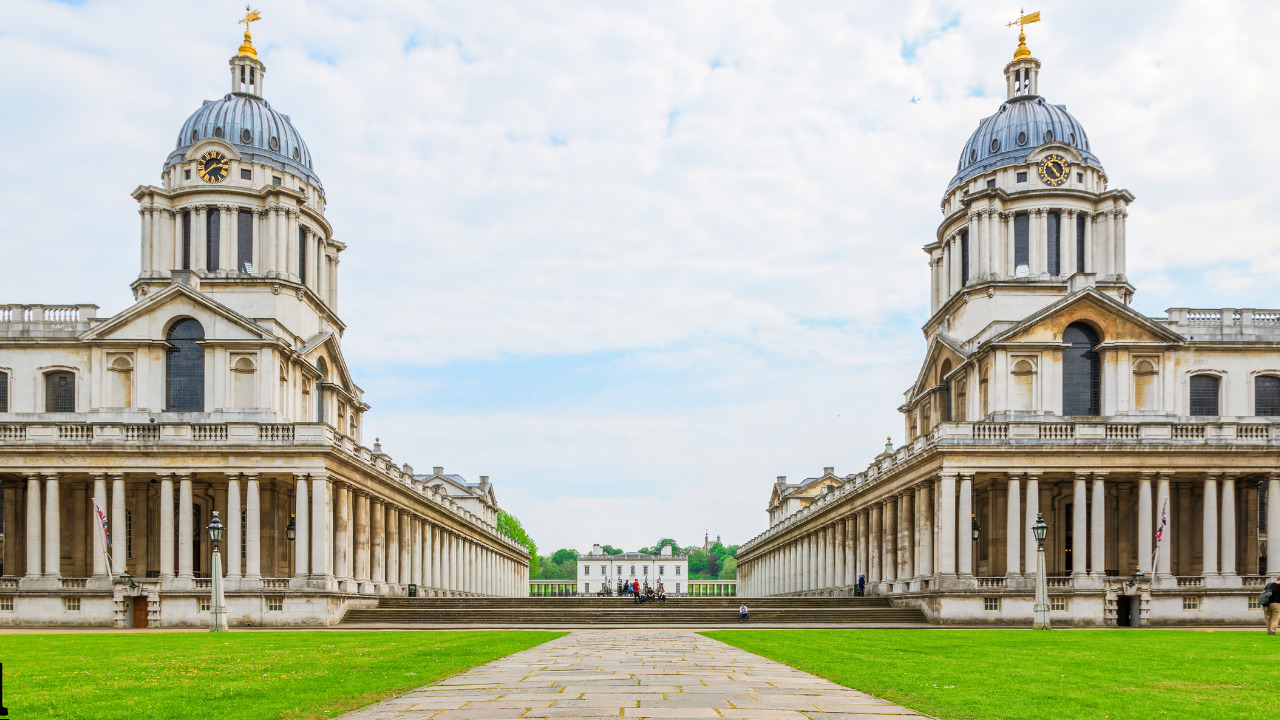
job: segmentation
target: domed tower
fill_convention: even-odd
[[[306,339],[329,329],[339,335],[344,327],[336,314],[338,254],[346,247],[332,238],[332,229],[325,217],[325,189],[313,169],[310,151],[288,116],[275,109],[262,95],[266,69],[252,44],[247,22],[257,18],[255,13],[247,17],[243,44],[230,60],[231,91],[217,100],[207,100],[184,122],[161,172],[162,187],[142,186],[133,192],[141,213],[141,272],[132,287],[138,300],[173,283],[183,283],[247,317],[272,320],[280,334]]]
[[[982,120],[962,149],[957,168],[940,204],[944,216],[935,241],[923,248],[931,258],[931,317],[924,331],[929,340],[940,334],[969,347],[1071,292],[1090,286],[1127,304],[1134,292],[1125,275],[1125,220],[1132,195],[1126,190],[1108,189],[1106,172],[1092,149],[1084,127],[1061,105],[1052,104],[1039,92],[1040,61],[1032,56],[1022,33],[1012,61],[1005,67],[1007,97],[994,114]]]

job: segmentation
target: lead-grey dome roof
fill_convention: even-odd
[[[322,184],[312,169],[312,159],[308,148],[288,117],[272,108],[268,102],[257,96],[239,93],[230,93],[217,101],[208,101],[185,121],[178,136],[176,148],[166,160],[165,169],[184,160],[188,148],[195,143],[209,137],[219,138],[233,145],[246,160],[274,166],[292,171],[322,189]]]
[[[1082,126],[1066,109],[1065,105],[1052,105],[1039,96],[1014,97],[1003,103],[995,114],[984,119],[965,145],[960,156],[957,172],[948,185],[947,192],[973,177],[1000,167],[1024,163],[1031,152],[1041,145],[1052,142],[1069,144],[1079,151],[1085,164],[1101,169],[1101,162],[1092,154],[1087,136]]]

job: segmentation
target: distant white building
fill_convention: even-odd
[[[620,582],[639,581],[642,587],[646,585],[656,588],[661,584],[669,595],[683,594],[687,587],[688,559],[670,545],[663,546],[658,554],[634,553],[606,554],[600,544],[592,545],[592,552],[578,557],[578,592],[582,594],[598,593],[607,582],[615,593]]]

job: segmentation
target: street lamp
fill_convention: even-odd
[[[122,569],[119,579],[120,583],[130,590],[138,588],[138,586],[129,572],[128,572],[127,567]]]
[[[220,544],[223,538],[225,529],[220,520],[217,511],[214,510],[212,520],[208,527],[209,536],[213,544],[212,565],[212,580],[211,584],[212,592],[210,632],[227,632],[225,600],[222,581],[222,569],[220,553]]]
[[[295,515],[291,514],[286,529],[286,534],[287,540],[291,542],[296,539],[296,534]]]
[[[1135,570],[1133,574],[1126,582],[1128,587],[1132,588],[1139,584],[1144,578],[1144,574],[1140,566],[1135,566]]]
[[[979,523],[976,519],[976,514],[972,514],[971,519],[972,537],[975,542],[981,539],[981,529]]]
[[[1036,522],[1031,528],[1033,535],[1037,542],[1037,566],[1033,628],[1050,630],[1050,609],[1047,594],[1047,582],[1045,557],[1043,544],[1047,534],[1048,526],[1044,521],[1042,513],[1038,512]]]

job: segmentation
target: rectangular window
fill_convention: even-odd
[[[648,577],[648,574],[649,566],[643,566],[643,573],[645,577]]]
[[[0,611],[13,611],[14,607],[14,600],[12,596],[0,597]]]
[[[8,412],[8,374],[4,372],[0,372],[0,412]]]
[[[52,372],[45,375],[46,389],[46,397],[45,412],[75,412],[75,377],[72,372],[62,372]]]
[[[282,178],[277,176],[273,176],[272,181],[272,185],[277,186],[282,185]]]
[[[636,574],[636,566],[631,566],[630,570],[630,574],[633,578]]]
[[[1050,597],[1050,607],[1051,611],[1066,611],[1067,607],[1066,598],[1062,596]]]
[[[1050,276],[1061,276],[1061,248],[1060,237],[1061,217],[1059,212],[1053,210],[1047,214],[1047,234],[1048,270]]]
[[[675,575],[677,576],[681,576],[681,566],[677,565],[676,567],[675,565]]]
[[[206,212],[206,267],[209,272],[214,272],[220,269],[220,250],[221,212],[216,208],[208,208]]]
[[[1076,271],[1081,273],[1085,272],[1085,235],[1087,219],[1086,215],[1079,212],[1076,216]]]
[[[133,524],[132,511],[126,508],[125,513],[125,533],[126,555],[127,560],[133,560],[133,531]]]
[[[191,269],[191,211],[184,211],[182,214],[182,262],[181,269],[186,270]]]
[[[190,169],[186,169],[185,171],[184,169],[184,179],[186,180],[190,180],[192,176],[192,173]]]
[[[1190,376],[1190,415],[1195,416],[1219,416],[1219,392],[1220,380],[1217,376],[1203,374]]]
[[[583,575],[585,576],[589,576],[589,574],[590,566],[584,564],[583,569]]]
[[[601,566],[600,567],[600,575],[603,577],[607,578],[607,566],[603,565]]]
[[[79,612],[81,608],[81,598],[77,597],[68,597],[64,599],[64,610],[68,612]]]
[[[241,171],[241,179],[246,180],[252,180],[252,169],[242,168]]]
[[[266,597],[267,611],[283,611],[283,597],[279,596]]]
[[[1079,183],[1083,183],[1084,181],[1084,176],[1082,172],[1078,172],[1077,175],[1077,182]]]
[[[590,591],[590,583],[584,583],[583,590],[584,593],[589,593]]]
[[[211,611],[211,598],[201,597],[200,600],[200,612],[204,613]]]
[[[1018,172],[1016,176],[1016,183],[1026,183],[1028,179],[1028,172]]]
[[[1260,604],[1256,595],[1250,595],[1249,600],[1248,609],[1253,610],[1257,610],[1261,609],[1261,604]],[[4,609],[2,604],[0,605],[0,609]]]
[[[664,574],[665,568],[665,566],[659,566],[659,576],[663,576],[665,573]]]
[[[681,591],[681,583],[677,582],[675,586],[675,593],[680,595]]]
[[[984,597],[984,610],[989,611],[1000,611],[1000,597]]]
[[[307,233],[306,228],[299,227],[298,250],[299,250],[298,259],[298,273],[300,280],[304,285],[307,281]]]
[[[1280,377],[1274,376],[1256,376],[1255,381],[1255,416],[1280,416]],[[3,397],[4,391],[3,378],[0,378],[0,405],[4,402]]]
[[[960,234],[961,264],[961,285],[967,285],[969,277],[970,258],[969,245],[969,233],[968,229],[963,229]]]
[[[253,213],[248,210],[239,210],[237,217],[237,263],[238,271],[243,274],[252,273],[253,269],[252,263],[253,251]]]
[[[1182,598],[1183,610],[1187,611],[1199,610],[1200,606],[1200,598],[1197,596],[1185,596]]]
[[[1025,213],[1018,213],[1014,219],[1014,246],[1015,276],[1026,276],[1029,271],[1029,216]]]
[[[987,188],[995,188],[996,186],[996,180],[994,179],[989,179],[987,182]]]

